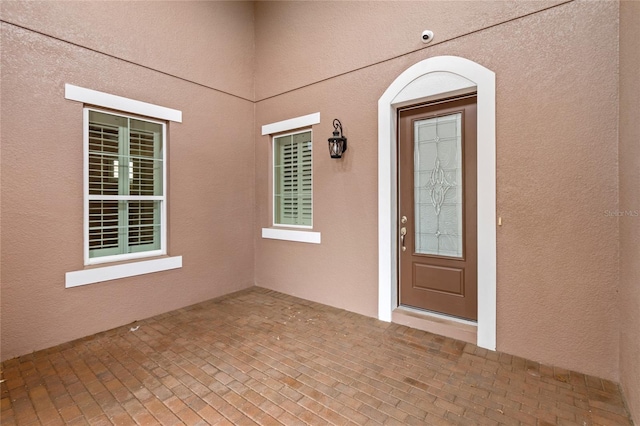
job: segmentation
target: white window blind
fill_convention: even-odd
[[[163,246],[164,220],[164,124],[87,109],[87,198],[87,256],[89,260],[107,261],[136,257],[135,252],[147,255],[162,254],[165,250]]]
[[[311,131],[274,137],[274,225],[280,225],[312,227],[312,150]]]

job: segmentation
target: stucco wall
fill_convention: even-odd
[[[253,63],[253,37],[245,37],[253,28],[253,4],[232,3],[203,3],[157,4],[149,2],[61,3],[2,2],[2,19],[30,29],[2,22],[1,138],[2,142],[2,239],[1,258],[2,360],[7,359],[208,299],[253,285],[253,186],[253,128],[229,123],[252,123],[254,103],[236,97],[252,93],[252,69],[246,65],[230,67],[242,50],[242,62]],[[64,99],[64,83],[72,84],[181,110],[184,122],[168,124],[168,176],[169,256],[183,256],[183,268],[74,288],[65,289],[65,272],[83,269],[83,175],[82,104]],[[121,17],[113,27],[108,26],[104,15]],[[229,45],[216,53],[216,43]],[[235,97],[219,90],[235,91]],[[211,22],[228,22],[219,27]]]
[[[257,79],[256,134],[256,284],[372,316],[377,316],[377,100],[398,74],[424,58],[454,54],[477,62],[497,73],[497,212],[504,220],[498,231],[498,350],[610,379],[618,380],[617,285],[618,221],[604,216],[603,211],[617,208],[617,75],[618,5],[612,2],[573,2],[546,9],[550,3],[523,3],[518,6],[487,2],[433,4],[417,3],[337,3],[304,6],[300,3],[259,2],[256,6]],[[260,239],[260,228],[270,226],[270,137],[259,135],[260,125],[318,111],[322,122],[314,127],[314,230],[322,233],[321,245]],[[329,160],[325,139],[331,135],[331,120],[340,118],[350,145],[343,161]],[[422,29],[434,29],[435,41],[426,48],[419,39]],[[289,26],[268,25],[269,19],[285,16]]]
[[[640,94],[640,2],[622,1],[620,7],[620,138],[619,156],[620,178],[620,195],[619,210],[624,215],[619,217],[620,237],[620,379],[632,416],[636,423],[640,423],[640,240],[640,193],[639,189],[640,179]]]
[[[430,1],[322,1],[302,2],[256,1],[256,75],[256,99],[259,100],[345,73],[425,47],[420,40],[421,32],[428,28],[435,32],[434,43],[439,43],[513,19],[562,2],[545,0],[520,2],[502,1],[481,2],[469,1],[462,2]]]
[[[2,360],[256,284],[371,316],[377,316],[377,100],[396,76],[421,59],[453,54],[473,60],[494,71],[497,77],[497,212],[505,222],[498,230],[498,350],[616,380],[619,372],[635,418],[639,410],[638,263],[637,242],[640,236],[637,221],[614,218],[604,212],[638,208],[638,137],[637,110],[638,4],[622,3],[620,103],[618,99],[618,5],[614,2],[133,2],[5,2],[1,3],[2,33],[2,159],[1,256]],[[82,268],[82,105],[64,99],[64,82],[183,110],[184,122],[169,124],[169,254],[184,256],[182,269],[65,290],[64,273]],[[323,121],[314,127],[314,229],[322,233],[321,245],[261,239],[261,228],[271,225],[269,136],[260,136],[261,125],[319,111]],[[329,160],[326,145],[333,118],[341,118],[350,147],[342,161]],[[425,47],[418,37],[427,27],[435,32],[435,42]],[[620,108],[620,157],[617,151],[618,104]],[[618,290],[618,253],[622,286]]]
[[[3,20],[91,49],[203,85],[253,100],[253,82],[254,64],[253,3],[248,1],[177,1],[143,2],[126,1],[118,2],[72,1],[3,1],[1,8]]]

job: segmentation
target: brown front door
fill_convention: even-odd
[[[455,100],[401,110],[399,114],[399,255],[399,304],[477,321],[477,246],[476,121],[476,96]]]

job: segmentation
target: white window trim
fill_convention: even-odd
[[[65,83],[65,99],[76,101],[98,107],[107,108],[157,119],[178,122],[182,122],[182,111],[80,87]],[[65,287],[72,287],[139,275],[182,267],[182,256],[176,256],[159,259],[145,260],[123,264],[84,269],[77,271],[67,272],[65,276]],[[83,237],[85,247],[88,247],[88,223],[86,219],[88,204],[88,170],[87,153],[85,150],[83,160],[84,200],[85,208],[84,233]],[[143,258],[166,254],[167,245],[166,236],[166,200],[163,204],[163,228],[161,245],[162,250],[138,254],[135,258]],[[88,149],[88,135],[87,131],[88,109],[83,108],[83,138],[84,150]],[[109,257],[107,261],[112,262],[125,259],[129,255]],[[163,175],[165,192],[166,190],[166,161],[163,161],[164,171]],[[166,149],[166,131],[163,131],[163,149]],[[85,248],[85,266],[88,262],[88,248]],[[101,262],[93,259],[91,264]]]
[[[265,125],[262,126],[262,136],[288,131],[311,126],[320,123],[320,112],[310,114]]]
[[[70,272],[65,273],[65,287],[69,288],[129,277],[168,270],[182,268],[182,256],[170,257],[116,265],[88,269]]]
[[[267,239],[274,239],[288,241],[318,244],[321,242],[321,233],[317,232],[311,231],[312,227],[291,225],[274,225],[275,211],[275,204],[272,213],[271,222],[273,226],[269,228],[262,228],[262,238]],[[312,131],[311,126],[320,123],[320,112],[314,113],[264,125],[262,127],[262,136],[301,129],[307,127]],[[274,171],[272,166],[272,181],[275,186],[275,180],[273,176]],[[272,160],[275,156],[272,150]],[[301,227],[309,230],[299,230]],[[313,194],[312,196],[312,207],[313,205]],[[274,190],[272,186],[272,195]],[[288,229],[290,228],[299,228],[297,229]],[[274,139],[270,138],[271,142]]]
[[[141,115],[167,121],[182,122],[182,111],[148,103],[123,97],[68,84],[65,84],[65,99],[81,102],[88,104],[119,111]]]
[[[268,228],[262,228],[262,238],[267,239],[272,239],[290,241],[308,243],[317,244],[321,244],[321,233],[319,232],[303,231],[290,229]]]
[[[495,73],[479,64],[464,58],[453,56],[438,56],[420,61],[407,69],[395,79],[380,98],[378,104],[378,229],[379,271],[378,316],[380,320],[390,322],[393,310],[398,306],[397,283],[397,205],[396,120],[398,107],[452,94],[455,92],[442,93],[441,89],[430,84],[420,84],[420,78],[432,73],[445,73],[453,77],[447,91],[466,79],[473,83],[477,91],[477,136],[478,152],[477,156],[478,214],[478,302],[477,345],[495,351],[497,342],[496,250],[496,179],[495,98],[496,94]],[[469,89],[462,84],[458,89],[465,91]]]

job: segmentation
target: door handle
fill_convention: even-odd
[[[401,227],[400,231],[401,241],[401,249],[403,252],[406,251],[405,240],[406,232],[406,227]]]

